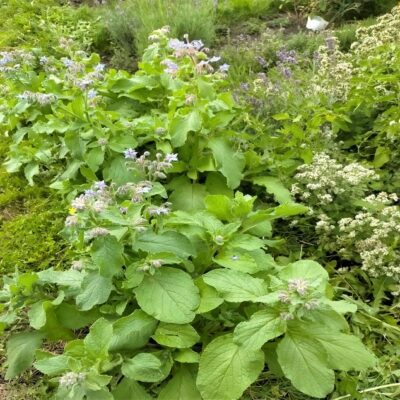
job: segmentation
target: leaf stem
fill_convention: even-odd
[[[375,391],[386,388],[400,386],[400,383],[394,383],[392,384],[388,384],[374,387],[363,390],[358,393],[365,393]],[[338,397],[330,400],[340,400],[345,399],[351,397],[351,394],[350,394]]]

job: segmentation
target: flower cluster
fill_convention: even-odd
[[[78,384],[84,381],[85,379],[85,375],[86,374],[82,373],[69,372],[60,377],[59,382],[60,386],[67,387],[65,388],[70,388],[76,384]]]
[[[22,100],[32,104],[37,103],[42,106],[48,105],[55,102],[57,100],[57,96],[53,94],[40,93],[36,93],[28,91],[26,91],[16,97],[20,100]]]
[[[282,290],[278,294],[278,299],[281,304],[282,311],[280,315],[281,319],[287,321],[295,318],[297,312],[303,313],[318,308],[320,303],[318,294],[315,293],[311,284],[307,279],[301,278],[296,278],[292,279],[289,279]]]
[[[358,163],[351,163],[345,166],[329,156],[325,153],[319,153],[314,156],[312,163],[303,165],[298,168],[298,172],[295,176],[297,183],[292,186],[292,193],[299,196],[301,200],[311,203],[326,205],[333,202],[337,196],[347,197],[364,192],[369,182],[380,177],[373,171],[364,167]]]
[[[391,13],[386,14],[378,18],[376,24],[366,27],[359,27],[356,33],[358,41],[352,44],[352,50],[359,55],[368,55],[376,49],[387,44],[393,43],[395,44],[399,42],[400,38],[400,4],[399,6],[394,7]]]
[[[150,180],[157,179],[166,179],[166,170],[172,167],[172,163],[178,161],[178,155],[174,153],[170,153],[163,156],[160,152],[156,154],[156,160],[152,160],[148,159],[150,152],[146,151],[141,155],[139,156],[136,150],[130,148],[124,151],[125,159],[129,161],[129,166],[136,168],[142,171]]]
[[[18,70],[24,65],[32,65],[35,60],[35,56],[32,54],[23,50],[16,49],[11,51],[6,51],[0,52],[0,72],[13,72]]]
[[[316,73],[311,80],[310,91],[309,90],[310,95],[317,93],[324,95],[331,102],[339,100],[345,100],[348,96],[351,85],[350,81],[354,73],[353,65],[348,56],[339,50],[338,41],[337,37],[328,37],[324,45],[320,46],[318,50],[315,54],[315,60],[317,67]]]

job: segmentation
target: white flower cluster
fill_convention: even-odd
[[[391,13],[386,14],[378,18],[376,24],[366,27],[360,27],[356,33],[358,41],[352,44],[352,50],[359,55],[368,55],[381,46],[392,43],[397,45],[400,40],[400,4],[392,9]]]
[[[325,153],[316,153],[311,164],[305,164],[299,167],[298,172],[295,176],[297,182],[292,187],[292,193],[299,196],[303,200],[309,203],[313,203],[325,205],[333,202],[337,196],[344,196],[353,194],[354,192],[362,194],[368,182],[379,178],[375,172],[357,163],[352,163],[345,166]]]
[[[24,93],[17,96],[18,99],[25,101],[29,103],[37,103],[42,106],[48,105],[55,102],[58,98],[54,94],[38,93],[27,91],[24,92]]]
[[[311,80],[310,91],[310,95],[314,95],[316,93],[320,93],[326,96],[332,102],[339,100],[344,100],[347,98],[350,87],[350,80],[353,75],[353,66],[348,56],[341,52],[338,45],[339,41],[336,37],[329,37],[326,41],[325,45],[320,46],[316,54],[316,58],[317,68],[316,73]]]
[[[156,154],[156,160],[151,160],[146,157],[150,157],[150,152],[146,151],[139,157],[136,150],[132,149],[128,149],[124,151],[125,159],[129,160],[131,165],[143,171],[147,175],[149,179],[166,179],[166,170],[172,167],[172,163],[178,161],[178,155],[174,153],[170,153],[163,156],[160,152]]]
[[[337,243],[339,247],[339,254],[348,258],[354,258],[355,253],[360,259],[362,264],[361,268],[365,271],[372,277],[386,276],[395,278],[395,280],[400,281],[400,252],[397,244],[400,233],[400,211],[399,207],[391,205],[387,205],[376,211],[363,211],[356,214],[354,218],[344,218],[338,221],[339,234],[337,239]],[[382,204],[381,198],[386,200],[384,194],[377,203]]]
[[[76,384],[83,382],[85,379],[85,375],[86,374],[82,373],[69,372],[60,377],[59,382],[60,386],[67,387],[65,388],[70,388]]]

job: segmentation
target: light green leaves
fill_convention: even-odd
[[[259,350],[252,350],[243,346],[239,346],[233,342],[232,335],[226,335],[217,338],[207,345],[201,356],[197,381],[197,386],[204,400],[235,400],[240,398],[243,392],[251,383],[255,381],[262,370],[264,365],[264,354]]]
[[[160,234],[156,234],[152,232],[145,233],[140,236],[133,246],[135,250],[140,250],[152,253],[157,253],[166,252],[174,254],[184,259],[195,255],[195,251],[189,240],[183,235],[174,231],[167,231]]]
[[[276,201],[282,204],[289,203],[293,202],[292,197],[290,192],[282,183],[279,179],[274,177],[268,176],[261,177],[256,177],[251,180],[257,185],[263,186],[266,188],[267,192],[273,194]]]
[[[217,269],[206,273],[208,274],[203,275],[203,279],[205,283],[215,288],[227,302],[257,301],[257,298],[267,294],[267,290],[263,280],[262,279],[254,278],[249,275],[242,272],[225,269]]]
[[[87,351],[97,358],[103,358],[107,357],[109,347],[111,340],[113,332],[113,328],[111,323],[104,318],[100,318],[91,326],[89,334],[84,338],[84,344]]]
[[[164,380],[170,372],[172,365],[172,361],[168,352],[158,352],[156,353],[140,353],[128,360],[124,362],[121,369],[124,376],[142,382],[158,382]]]
[[[363,370],[373,366],[375,362],[375,358],[363,345],[357,337],[339,332],[333,326],[325,326],[304,322],[294,321],[289,324],[288,332],[285,337],[277,346],[278,361],[283,371],[297,389],[311,396],[322,398],[333,390],[334,378],[334,369],[347,371],[352,369],[357,370]]]
[[[96,305],[105,303],[108,299],[112,289],[112,283],[110,278],[106,278],[102,276],[95,273],[89,273],[85,278],[82,285],[82,289],[81,293],[77,296],[76,301],[81,310],[86,311],[91,309]]]
[[[233,339],[235,343],[253,349],[260,349],[266,342],[279,336],[285,332],[286,328],[286,324],[280,317],[280,312],[273,309],[267,309],[256,312],[252,315],[249,321],[243,322],[238,324],[235,329]]]
[[[157,321],[153,318],[140,310],[136,310],[131,314],[119,319],[113,323],[113,334],[110,346],[110,351],[134,350],[145,346],[149,339],[156,329]]]
[[[11,336],[7,343],[7,358],[8,368],[5,377],[8,380],[17,376],[31,366],[34,358],[35,352],[41,345],[42,341],[44,335],[38,332],[26,332],[22,333],[18,333]]]
[[[123,245],[117,241],[116,237],[109,235],[97,238],[94,242],[91,249],[91,257],[93,261],[99,269],[101,275],[105,277],[111,277],[119,272],[120,268],[124,265],[123,250]]]
[[[173,348],[188,348],[192,346],[199,341],[200,337],[196,331],[192,326],[188,324],[184,325],[172,324],[160,323],[153,337],[154,340],[161,345]]]
[[[180,147],[184,145],[186,141],[189,132],[195,132],[200,130],[202,125],[202,120],[200,115],[197,111],[193,111],[188,114],[184,116],[176,116],[173,120],[170,125],[170,133],[172,145],[175,147]]]
[[[291,332],[286,334],[284,339],[280,342],[277,348],[278,360],[281,367],[286,377],[290,379],[292,383],[297,389],[306,394],[314,397],[323,398],[333,390],[335,377],[333,370],[328,367],[327,362],[327,356],[322,346],[312,338],[298,333]]]
[[[181,366],[178,371],[174,376],[168,383],[161,391],[158,397],[158,400],[202,400],[199,392],[196,386],[196,383],[194,375],[187,366]]]
[[[219,138],[213,138],[209,141],[208,145],[211,149],[218,169],[226,178],[228,187],[233,189],[239,186],[241,180],[243,176],[242,172],[245,165],[245,161],[243,156],[234,150],[226,139],[221,137]]]
[[[154,275],[146,275],[141,283],[135,290],[137,300],[141,308],[148,314],[161,321],[169,323],[184,324],[189,323],[194,319],[196,310],[200,301],[199,292],[192,279],[188,274],[178,269],[167,267],[163,267],[156,271]]]

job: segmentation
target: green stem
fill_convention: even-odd
[[[359,393],[365,393],[375,391],[386,388],[400,386],[400,383],[395,383],[391,384],[388,384],[374,387],[360,391]],[[350,394],[338,397],[330,400],[340,400],[348,398],[352,396]]]

